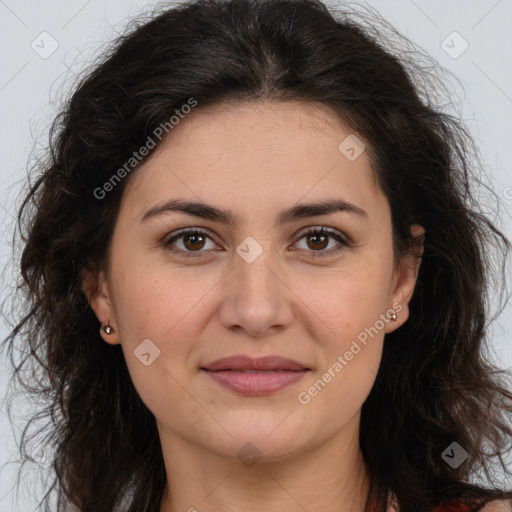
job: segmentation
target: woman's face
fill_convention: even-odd
[[[372,387],[380,364],[384,336],[406,321],[417,270],[408,260],[394,266],[390,210],[386,198],[376,184],[367,153],[327,109],[310,104],[269,102],[195,110],[185,117],[127,184],[112,241],[109,272],[98,274],[99,289],[89,299],[101,323],[113,325],[115,334],[101,334],[108,343],[121,343],[133,382],[143,401],[156,417],[161,437],[170,447],[185,443],[218,455],[236,457],[242,447],[262,457],[285,458],[319,447],[343,431],[357,432],[360,410]],[[293,360],[298,366],[293,371],[280,362],[263,370],[244,361],[239,368],[232,360],[207,371],[216,360],[233,356],[277,356]],[[309,210],[302,205],[336,202],[347,206],[319,214],[316,207]],[[171,202],[202,203],[187,212],[171,209]],[[177,234],[185,228],[202,232],[197,234]],[[389,320],[394,311],[398,321]],[[308,234],[313,228],[324,230]]]

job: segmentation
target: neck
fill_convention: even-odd
[[[240,460],[221,456],[196,445],[191,445],[161,430],[161,438],[168,480],[162,499],[160,512],[209,512],[237,510],[248,512],[261,511],[263,504],[266,512],[295,512],[302,509],[311,512],[363,512],[369,488],[368,473],[358,443],[359,415],[353,421],[334,437],[321,446],[298,453],[294,456],[272,460],[262,458],[253,465],[244,465]]]

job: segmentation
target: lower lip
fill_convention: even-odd
[[[281,370],[264,372],[265,371],[250,373],[230,370],[222,371],[214,371],[203,370],[206,374],[219,383],[229,389],[239,394],[247,396],[258,396],[270,394],[280,390],[297,382],[304,377],[308,370],[296,371]]]

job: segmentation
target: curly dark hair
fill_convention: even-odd
[[[133,21],[83,76],[52,125],[48,152],[32,168],[37,173],[19,207],[15,237],[21,246],[17,317],[3,347],[9,355],[22,390],[47,401],[26,426],[20,444],[23,461],[32,460],[27,447],[32,437],[46,433],[45,442],[53,448],[52,469],[55,478],[40,505],[59,512],[72,505],[82,512],[159,512],[166,476],[156,421],[134,388],[120,346],[106,345],[99,333],[100,325],[82,289],[82,271],[103,269],[108,265],[110,243],[124,189],[140,163],[105,195],[97,192],[179,107],[194,97],[198,109],[228,101],[295,100],[322,104],[364,137],[378,183],[390,203],[395,255],[399,260],[416,245],[409,227],[417,223],[425,228],[423,257],[407,323],[385,338],[381,364],[373,388],[361,410],[360,445],[371,478],[366,510],[385,511],[389,495],[395,496],[401,512],[431,511],[441,503],[464,503],[474,512],[493,499],[512,498],[512,491],[470,481],[477,474],[492,483],[491,465],[497,458],[508,475],[504,456],[510,452],[512,404],[508,374],[497,368],[485,353],[492,298],[508,294],[502,277],[511,244],[475,198],[475,184],[496,196],[478,173],[482,166],[475,143],[462,123],[439,106],[443,84],[427,67],[436,68],[428,56],[371,11],[367,15],[341,6],[336,13],[318,0],[197,0],[172,6]],[[455,469],[442,461],[441,452],[455,440],[469,453],[467,461]],[[46,427],[31,434],[30,425],[46,418]],[[400,54],[389,53],[398,40],[404,45]],[[55,492],[56,506],[48,505]]]

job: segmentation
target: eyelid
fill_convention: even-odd
[[[338,243],[337,246],[328,250],[322,250],[318,251],[299,249],[299,251],[308,253],[308,257],[315,258],[329,257],[332,256],[337,255],[341,252],[352,248],[354,244],[350,238],[342,232],[337,229],[320,225],[316,226],[310,226],[306,228],[297,235],[295,244],[307,235],[311,235],[319,233],[324,233],[328,235],[328,237],[336,239]]]
[[[352,244],[352,240],[345,234],[341,231],[335,228],[331,228],[326,226],[320,225],[316,225],[314,226],[310,226],[305,228],[296,235],[298,239],[302,238],[305,234],[308,234],[314,232],[324,232],[334,236],[339,237],[342,241],[348,245]]]
[[[184,251],[180,249],[170,249],[171,243],[187,234],[194,234],[205,235],[215,243],[218,245],[215,239],[215,235],[210,231],[206,228],[192,227],[188,227],[174,231],[168,235],[164,236],[161,241],[162,245],[171,252],[176,253],[183,254],[186,256],[190,255],[194,257],[194,253],[195,254],[207,253],[208,251],[200,250],[202,251]]]
[[[301,252],[306,252],[315,257],[329,256],[352,247],[353,243],[349,237],[339,230],[320,225],[304,227],[295,237],[295,244],[308,234],[325,233],[332,238],[338,239],[338,247],[320,251],[297,249]],[[186,251],[179,249],[169,249],[170,243],[188,234],[194,234],[205,235],[218,245],[213,234],[209,229],[200,227],[188,227],[180,229],[166,236],[161,240],[164,247],[171,252],[181,254],[187,257],[196,257],[201,254],[209,252],[213,250]]]

